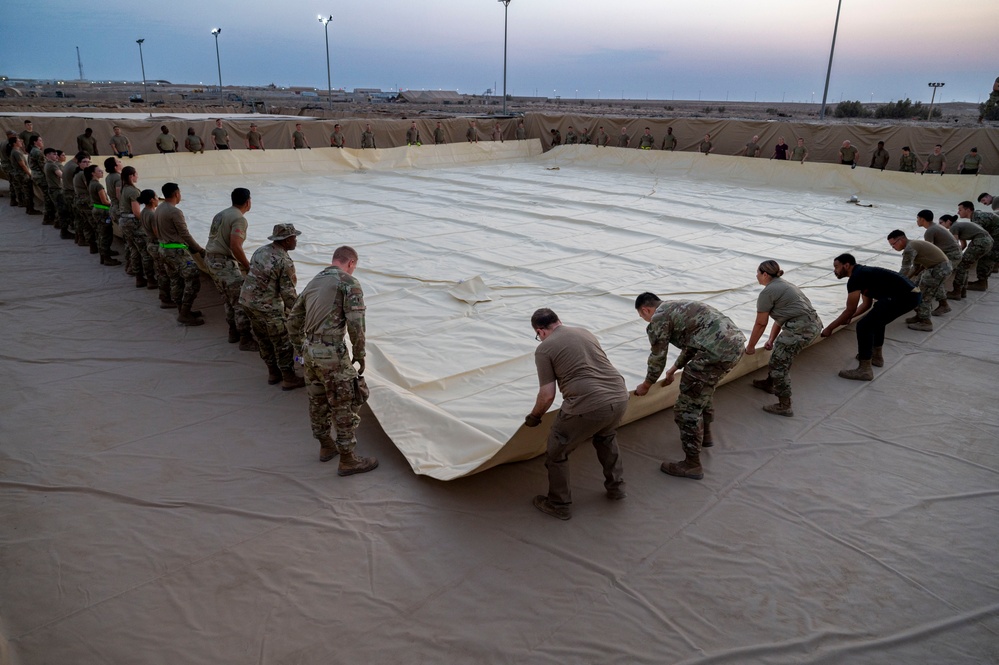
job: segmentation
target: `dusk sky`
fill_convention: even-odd
[[[218,26],[223,84],[326,87],[325,40],[318,14],[334,15],[329,31],[334,88],[443,89],[475,94],[503,84],[503,5],[496,0],[372,0],[347,3],[324,0],[240,0],[173,0],[169,3],[117,2],[68,3],[61,0],[5,0],[2,15],[6,29],[0,44],[0,74],[13,78],[78,79],[75,45],[80,47],[87,79],[142,80],[136,39],[142,38],[147,77],[181,83],[217,83],[215,41],[209,30]],[[509,9],[508,92],[512,94],[596,98],[793,101],[821,101],[837,0],[703,0],[699,2],[671,2],[664,0],[512,0]],[[946,82],[937,100],[983,102],[999,72],[999,4],[994,0],[966,0],[952,4],[935,0],[844,0],[828,99],[893,100],[905,97],[929,102],[928,81]]]

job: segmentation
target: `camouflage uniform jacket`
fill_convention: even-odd
[[[44,165],[46,160],[43,151],[36,147],[30,151],[28,158],[28,162],[31,173],[33,179],[38,180],[44,180]]]
[[[349,333],[352,344],[352,357],[354,361],[365,358],[365,306],[362,289],[358,280],[336,266],[329,266],[313,278],[296,301],[286,323],[291,341],[296,350],[301,350],[305,340],[332,345],[343,345],[345,333]]]
[[[273,314],[283,318],[285,311],[294,305],[297,297],[296,290],[297,279],[294,263],[285,249],[273,242],[257,249],[252,256],[249,270],[242,287],[239,302],[242,306],[259,312]]]
[[[708,305],[697,301],[677,300],[661,302],[647,327],[647,332],[651,346],[651,351],[648,361],[646,380],[650,384],[658,380],[666,367],[668,347],[670,343],[680,349],[680,354],[675,364],[679,370],[696,354],[704,352],[711,356],[717,355],[719,350],[727,351],[731,347],[742,347],[747,342],[738,327],[723,313]]]
[[[977,210],[972,213],[971,221],[979,225],[988,232],[994,241],[999,241],[999,215],[987,211]]]

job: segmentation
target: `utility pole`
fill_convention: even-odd
[[[838,0],[838,4],[831,49],[822,101],[822,104],[820,112],[820,119],[823,119],[825,115],[827,96],[830,78],[836,39],[838,28],[838,24],[842,2],[842,0]]]
[[[932,88],[933,88],[933,92],[931,96],[931,102],[928,111],[927,120],[932,120],[932,114],[935,98],[935,94],[937,89],[942,87],[946,84],[942,82],[931,82],[927,85]]]
[[[79,76],[79,80],[82,81],[84,80],[84,73],[82,64],[82,60],[80,54],[80,50],[78,46],[76,48],[78,62]]]

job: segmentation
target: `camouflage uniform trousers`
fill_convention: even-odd
[[[171,289],[171,281],[166,269],[165,264],[160,254],[159,242],[147,238],[146,250],[149,256],[153,266],[153,270],[159,287],[159,298],[161,302],[172,302]]]
[[[2,174],[9,183],[10,189],[10,199],[11,197],[10,205],[13,206],[19,205],[16,188],[14,182],[15,175],[13,171],[13,167],[9,162],[0,163],[0,174]]]
[[[946,294],[944,284],[948,276],[953,272],[949,260],[923,270],[918,277],[918,285],[923,298],[916,310],[916,315],[922,320],[929,320],[931,315],[933,301],[946,302]]]
[[[62,228],[70,232],[75,233],[76,229],[75,206],[74,200],[75,194],[71,190],[62,189],[61,207],[62,221],[61,219]]]
[[[48,187],[46,191],[46,219],[48,219],[51,211],[51,220],[55,228],[62,228],[63,213],[62,208],[62,192],[61,188],[56,188]]]
[[[345,343],[327,344],[320,342],[307,342],[303,349],[304,371],[309,399],[309,411],[313,436],[318,439],[329,436],[332,428],[336,434],[335,438],[338,449],[342,452],[353,450],[355,443],[355,432],[360,423],[359,405],[355,404],[354,383],[357,374],[352,364]]]
[[[566,506],[571,504],[569,461],[569,454],[586,441],[591,441],[603,470],[605,490],[624,489],[623,470],[615,432],[624,415],[628,402],[624,400],[581,414],[567,414],[560,409],[548,435],[545,464],[549,482],[548,497],[553,503]]]
[[[113,232],[111,222],[111,218],[108,210],[92,208],[91,214],[92,222],[99,251],[101,258],[106,260],[112,258],[110,253],[113,236]]]
[[[55,222],[56,228],[60,228],[65,233],[71,226],[71,222],[66,207],[63,190],[60,188],[50,188],[49,194],[56,213]]]
[[[774,394],[779,397],[791,397],[790,371],[793,359],[819,335],[822,329],[822,324],[817,315],[811,314],[796,317],[787,321],[781,326],[781,330],[774,342],[772,353],[769,362],[769,377],[773,380]]]
[[[294,371],[294,353],[283,316],[269,312],[264,312],[244,306],[243,310],[248,319],[253,336],[259,347],[259,355],[268,367],[276,366],[283,371]]]
[[[55,218],[55,211],[50,201],[48,185],[44,177],[38,177],[32,176],[32,185],[33,189],[37,188],[42,194],[43,207],[43,223],[52,223]]]
[[[122,262],[125,268],[127,274],[134,274],[138,275],[140,257],[135,254],[133,247],[125,239],[125,235],[121,225],[121,221],[122,215],[116,203],[112,203],[110,207],[110,219],[111,221],[109,247],[113,243],[115,227],[117,227],[123,240],[123,257]]]
[[[31,178],[15,167],[12,174],[11,187],[15,191],[18,204],[21,207],[27,207],[29,199],[29,197],[33,197],[33,187]]]
[[[741,334],[720,340],[712,351],[698,351],[685,365],[680,378],[679,395],[674,406],[674,419],[680,431],[681,445],[686,455],[699,455],[703,438],[703,425],[712,423],[714,414],[712,400],[717,385],[731,369],[735,367],[741,359],[746,343],[745,337]]]
[[[91,200],[87,197],[75,195],[74,200],[74,216],[77,230],[83,241],[83,244],[89,244],[96,243],[96,229],[93,218],[93,209]]]
[[[248,317],[239,302],[241,288],[244,281],[244,276],[239,265],[234,259],[209,254],[207,265],[210,274],[224,302],[227,323],[235,326],[238,331],[249,333],[251,329]]]
[[[976,272],[978,279],[987,278],[991,272],[991,267],[986,260],[982,260],[993,250],[993,240],[989,237],[978,237],[970,241],[964,251],[960,262],[954,272],[953,284],[955,289],[967,287],[968,273],[972,264],[977,264]]]
[[[185,248],[166,248],[160,247],[159,252],[166,274],[169,280],[171,299],[176,305],[192,305],[200,290],[200,270],[189,251]]]
[[[131,267],[137,279],[158,279],[148,248],[150,243],[138,219],[129,213],[119,217],[119,225],[125,245],[125,262],[126,268]],[[133,265],[129,266],[129,256],[132,260]]]

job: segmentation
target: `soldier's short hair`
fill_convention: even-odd
[[[235,188],[231,193],[231,201],[233,206],[240,207],[250,200],[251,194],[249,189],[240,187],[241,188]]]
[[[887,235],[887,240],[891,241],[899,237],[906,238],[906,234],[900,229],[895,229]]]
[[[161,188],[162,193],[165,198],[170,198],[180,189],[178,184],[173,182],[166,182]]]
[[[844,265],[857,265],[856,259],[852,254],[848,253],[843,253],[835,258],[834,261]]]
[[[545,329],[554,324],[559,322],[559,318],[555,312],[548,308],[542,308],[535,311],[531,318],[531,322],[532,328],[536,330]]]
[[[977,199],[978,203],[983,203],[984,198],[989,196],[990,195],[986,192],[982,192]]]
[[[928,222],[932,222],[934,219],[934,213],[928,209],[924,209],[917,213],[917,218],[922,219]]]
[[[88,126],[85,130],[84,134],[87,136],[89,136],[93,134],[93,129],[89,127]]]
[[[88,159],[92,156],[88,152],[84,151],[80,151],[74,156],[74,160],[78,162],[82,159]]]
[[[657,307],[662,301],[658,296],[650,292],[644,292],[637,297],[635,303],[635,309],[640,310],[641,308],[650,306]]]
[[[358,261],[358,253],[352,247],[346,246],[341,246],[336,249],[332,257],[333,262],[344,263],[351,261]]]
[[[960,208],[965,208],[974,211],[975,207],[974,203],[966,200],[959,203],[958,206]]]
[[[105,169],[109,172],[112,172],[115,168],[117,164],[117,158],[112,156],[105,159],[104,164]]]
[[[46,148],[42,151],[44,155],[48,155],[57,152],[57,150],[53,148]]]

